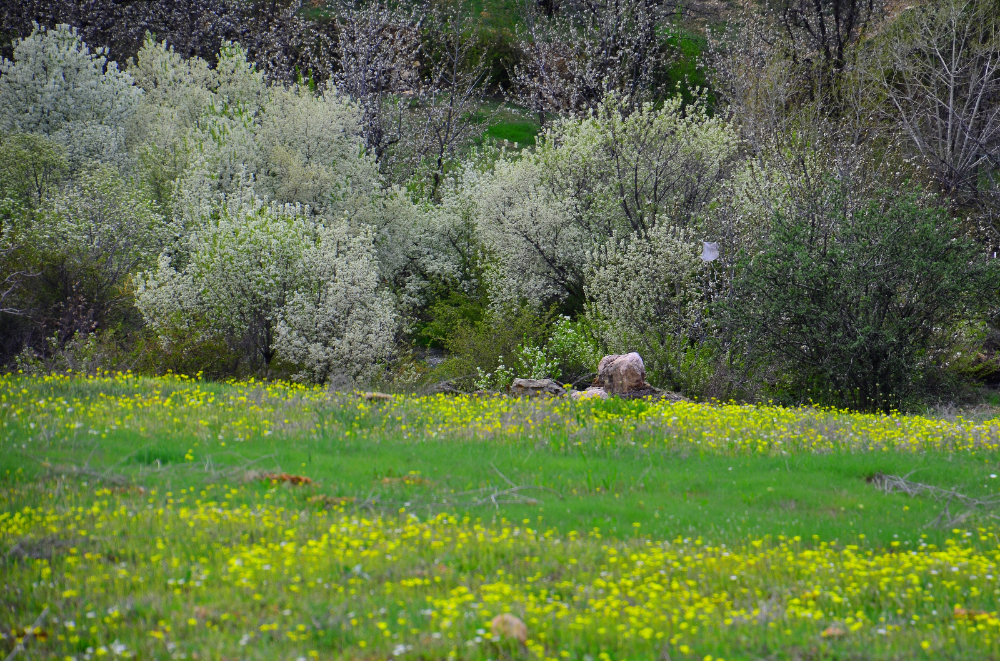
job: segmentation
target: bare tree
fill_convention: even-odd
[[[532,8],[528,8],[526,26],[519,32],[523,64],[514,67],[513,77],[516,98],[536,112],[543,124],[546,113],[585,112],[597,108],[611,92],[625,101],[626,108],[633,110],[640,104],[656,95],[654,72],[665,59],[656,30],[664,16],[664,5],[658,0],[577,0],[566,4],[556,16],[548,16]]]
[[[477,43],[482,21],[467,12],[456,2],[440,2],[430,6],[424,15],[422,58],[425,75],[421,77],[412,121],[416,130],[412,157],[429,168],[432,181],[431,199],[436,198],[447,163],[475,132],[481,131],[491,118],[481,116],[489,69],[488,61]]]
[[[711,71],[713,90],[721,106],[727,108],[729,115],[740,129],[752,152],[762,151],[774,142],[773,135],[788,133],[791,121],[789,108],[801,82],[791,62],[782,51],[775,36],[777,28],[772,17],[759,10],[752,0],[743,0],[726,27],[717,30],[707,29],[708,45],[706,63]]]
[[[513,98],[537,114],[540,125],[544,126],[547,114],[562,114],[574,109],[574,88],[573,63],[576,53],[572,45],[577,36],[577,32],[572,25],[548,13],[537,14],[530,9],[526,12],[527,18],[526,25],[519,30],[520,63],[515,65],[511,77],[513,85]]]
[[[792,47],[791,56],[795,62],[819,63],[836,71],[842,71],[849,63],[850,49],[885,15],[885,0],[779,0],[769,8],[788,37],[788,42]]]
[[[898,20],[892,33],[887,65],[878,68],[886,73],[881,80],[888,103],[889,117],[909,140],[912,147],[926,162],[938,184],[959,205],[987,204],[996,216],[995,199],[1000,179],[1000,6],[990,0],[944,0],[908,9]]]
[[[884,143],[893,141],[882,130],[877,118],[884,95],[870,74],[875,53],[874,40],[862,41],[864,34],[874,34],[876,17],[882,9],[876,1],[871,14],[864,12],[864,26],[841,27],[836,48],[828,44],[831,59],[827,60],[819,43],[811,41],[811,29],[821,31],[816,24],[837,32],[838,8],[814,1],[810,14],[803,6],[789,4],[761,5],[753,0],[742,0],[724,29],[708,30],[708,47],[706,59],[716,97],[738,127],[752,154],[773,150],[789,140],[861,145],[877,140]],[[822,21],[826,12],[833,14],[828,25]]]
[[[357,0],[342,0],[337,14],[339,71],[333,76],[336,86],[351,97],[360,106],[362,117],[362,131],[366,145],[385,171],[391,170],[391,150],[403,138],[405,110],[409,99],[415,95],[418,82],[417,60],[420,50],[419,25],[412,16],[378,1],[363,4]]]

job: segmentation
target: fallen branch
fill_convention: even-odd
[[[17,654],[25,649],[25,645],[40,627],[48,613],[49,608],[45,607],[34,623],[6,658],[6,661],[12,661]]]
[[[1000,496],[982,499],[971,497],[960,493],[953,489],[947,489],[908,480],[910,473],[904,476],[890,475],[879,472],[867,479],[875,488],[887,494],[894,493],[903,493],[912,497],[926,495],[939,502],[944,501],[944,508],[935,519],[923,527],[950,527],[960,524],[976,514],[984,514],[989,517],[1000,519],[997,515],[987,512],[1000,506]],[[951,508],[953,502],[960,504],[964,510],[952,515]]]
[[[129,484],[129,480],[125,477],[119,474],[112,474],[107,471],[102,472],[86,467],[81,467],[73,465],[68,467],[62,466],[49,466],[47,470],[57,475],[73,475],[89,477],[101,482],[108,483],[117,486],[125,486]]]

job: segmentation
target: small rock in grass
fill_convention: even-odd
[[[589,387],[584,391],[573,391],[570,395],[572,399],[580,401],[595,399],[607,400],[609,397],[608,393],[603,389],[598,387]]]
[[[522,644],[526,642],[528,633],[525,623],[517,617],[508,613],[504,613],[494,617],[491,623],[491,629],[493,634],[502,638],[512,639],[516,640]]]

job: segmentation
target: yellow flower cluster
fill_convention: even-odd
[[[8,560],[0,569],[7,599],[20,620],[5,630],[3,644],[25,635],[36,615],[47,607],[49,616],[30,644],[41,658],[89,659],[102,655],[187,658],[353,658],[374,654],[402,657],[485,659],[521,644],[494,636],[489,623],[497,614],[512,613],[527,624],[526,651],[539,660],[652,658],[665,652],[675,659],[736,659],[790,646],[897,658],[901,652],[941,651],[953,658],[987,658],[1000,654],[1000,565],[996,529],[955,530],[943,548],[924,543],[913,549],[868,549],[862,537],[850,544],[799,538],[751,538],[737,547],[710,544],[699,538],[606,540],[596,531],[563,534],[503,520],[487,523],[456,515],[364,517],[340,511],[312,511],[261,500],[239,488],[215,487],[161,494],[131,490],[43,495],[27,486],[5,489],[4,498],[40,502],[0,513],[0,544]]]
[[[72,438],[88,434],[104,437],[121,431],[164,439],[174,437],[223,443],[298,436],[320,436],[428,440],[442,437],[454,442],[481,440],[544,443],[558,449],[576,445],[669,447],[682,452],[777,455],[796,452],[991,451],[1000,448],[1000,420],[939,419],[910,415],[860,414],[827,409],[681,402],[533,400],[486,396],[367,396],[363,393],[341,394],[302,384],[254,382],[209,383],[178,376],[147,378],[126,374],[89,376],[64,374],[40,377],[0,376],[0,405],[5,427],[13,426],[31,438]]]

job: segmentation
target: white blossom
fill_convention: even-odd
[[[646,104],[628,115],[622,101],[612,93],[598,110],[581,119],[566,119],[554,125],[536,151],[518,156],[502,155],[488,173],[471,167],[464,170],[462,184],[474,204],[478,236],[493,260],[487,273],[492,303],[501,306],[525,300],[537,305],[556,300],[583,301],[586,282],[586,256],[618,236],[643,236],[662,222],[694,230],[702,225],[708,208],[722,190],[737,145],[734,131],[724,121],[708,116],[699,104],[685,109],[678,97],[658,107]]]
[[[601,339],[612,352],[638,351],[643,356],[647,370],[654,377],[677,386],[682,376],[680,371],[692,342],[701,338],[705,298],[705,267],[700,257],[701,243],[690,231],[665,222],[644,233],[639,232],[608,243],[590,255],[591,272],[587,286],[588,314],[601,330]]]
[[[344,223],[320,229],[318,243],[304,253],[302,263],[304,282],[285,308],[278,329],[277,348],[287,359],[304,365],[306,371],[300,376],[319,382],[334,380],[339,382],[371,379],[393,351],[397,324],[392,299],[384,292],[379,291],[378,265],[372,243],[374,234],[369,230],[357,234]]]
[[[303,280],[302,255],[315,241],[312,223],[305,218],[301,207],[264,202],[247,186],[237,194],[224,198],[216,214],[201,218],[201,226],[188,234],[184,269],[177,269],[162,257],[157,272],[146,277],[138,295],[138,305],[153,327],[162,327],[172,323],[187,323],[193,311],[203,315],[210,328],[221,335],[234,338],[268,365],[274,355],[275,332],[282,309]]]
[[[159,252],[176,235],[176,228],[159,214],[136,181],[124,179],[117,170],[108,166],[99,166],[81,174],[75,183],[58,193],[44,211],[43,218],[36,229],[38,247],[46,249],[50,259],[56,260],[82,284],[86,283],[86,294],[93,303],[101,304],[123,296],[128,290],[122,291],[132,273],[152,263]]]
[[[28,37],[15,43],[13,61],[4,59],[0,66],[0,128],[6,132],[43,134],[65,147],[70,165],[75,168],[91,159],[121,165],[126,162],[125,139],[127,126],[143,92],[133,84],[131,76],[119,70],[116,63],[107,61],[100,50],[94,54],[81,41],[75,29],[64,24],[51,29],[38,28]]]
[[[229,339],[236,347],[269,365],[276,355],[304,366],[304,377],[323,381],[340,369],[353,379],[371,376],[391,352],[395,335],[395,314],[391,299],[379,290],[379,273],[370,229],[358,231],[341,222],[327,226],[318,223],[305,206],[262,201],[246,180],[237,194],[222,197],[221,206],[203,218],[175,254],[162,253],[156,270],[144,276],[138,295],[138,304],[148,322],[168,338],[167,329],[207,327],[209,333]]]

